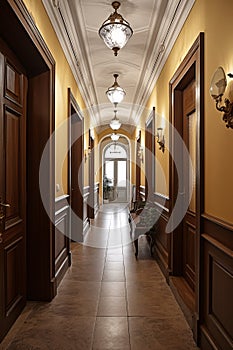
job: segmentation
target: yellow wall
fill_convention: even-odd
[[[233,5],[233,0],[223,0],[220,4],[218,0],[197,0],[195,3],[185,24],[164,67],[147,104],[147,108],[150,109],[155,105],[158,115],[162,115],[169,119],[169,82],[178,67],[201,31],[205,33],[205,71],[204,75],[205,85],[205,111],[204,115],[205,131],[205,170],[205,212],[229,223],[233,223],[233,209],[232,205],[233,191],[232,181],[233,175],[233,163],[231,153],[233,146],[233,130],[228,130],[222,120],[222,114],[215,109],[215,105],[209,94],[209,87],[212,75],[218,66],[223,66],[226,73],[233,72],[233,61],[232,46],[229,42],[233,32],[233,23],[232,19]],[[163,155],[157,148],[156,154],[161,165],[165,172],[167,185],[165,190],[161,186],[157,181],[156,191],[169,196],[169,155],[167,149]],[[168,142],[168,134],[165,141]]]
[[[58,127],[65,121],[68,115],[68,107],[67,103],[68,99],[68,88],[70,88],[73,95],[77,101],[81,110],[85,110],[85,104],[80,93],[70,68],[61,47],[50,21],[47,15],[41,0],[23,0],[26,6],[48,47],[55,61],[55,126]],[[60,150],[67,148],[67,132],[63,132],[63,137],[56,138],[56,145],[55,150],[56,156],[55,183],[60,185],[60,191],[56,192],[56,196],[63,195],[62,186],[63,186],[64,193],[67,193],[67,159],[63,160],[59,155],[61,154]],[[84,185],[87,185],[88,173],[87,161],[84,165]],[[85,113],[84,124],[84,131],[87,132],[89,125],[89,118]],[[84,147],[88,143],[86,133],[84,136]]]

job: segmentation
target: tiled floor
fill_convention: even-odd
[[[72,244],[72,265],[59,287],[58,294],[51,303],[29,303],[17,322],[1,345],[0,349],[34,350],[38,349],[77,350],[99,349],[140,350],[154,349],[159,350],[186,350],[197,349],[193,341],[191,332],[155,260],[150,257],[149,249],[145,240],[141,236],[139,246],[139,259],[135,259],[133,247],[130,239],[127,215],[120,205],[105,206],[93,223],[90,231],[86,238],[86,245]]]

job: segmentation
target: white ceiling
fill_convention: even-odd
[[[130,24],[134,33],[124,48],[120,50],[116,58],[113,52],[107,48],[97,32],[102,24],[114,10],[111,4],[112,0],[42,0],[65,53],[81,92],[86,102],[88,110],[92,120],[92,124],[100,130],[107,125],[114,116],[114,106],[108,101],[105,92],[114,82],[113,73],[119,73],[118,84],[127,91],[124,101],[118,106],[117,116],[123,124],[128,125],[128,130],[132,130],[133,125],[138,125],[138,121],[158,76],[191,8],[196,0],[122,0],[118,11]]]

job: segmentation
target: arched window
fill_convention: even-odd
[[[123,158],[127,158],[127,154],[125,148],[123,146],[113,143],[115,144],[111,144],[109,147],[107,147],[104,154],[104,158],[107,159]]]

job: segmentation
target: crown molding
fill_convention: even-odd
[[[134,105],[138,106],[134,119],[137,124],[139,122],[142,112],[151,94],[159,76],[166,62],[169,55],[180,32],[196,0],[169,0],[161,23],[159,29],[158,33],[154,42],[150,42],[153,47],[150,55],[148,56],[143,68],[138,86],[138,89],[135,95]],[[154,40],[153,36],[150,40]]]
[[[42,0],[44,6],[64,53],[80,91],[86,105],[87,111],[82,111],[90,115],[93,124],[98,124],[100,121],[98,106],[97,99],[92,81],[92,76],[90,69],[86,51],[82,36],[76,34],[81,32],[81,29],[77,30],[73,24],[71,12],[67,1],[51,0]],[[95,111],[93,111],[93,106],[95,106]]]

